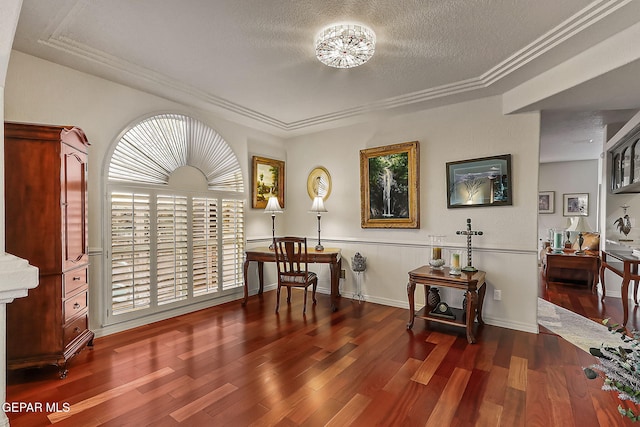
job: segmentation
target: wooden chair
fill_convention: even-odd
[[[312,295],[313,303],[316,304],[316,292],[318,279],[316,273],[312,272],[308,270],[307,256],[307,242],[306,238],[291,237],[279,237],[274,239],[274,245],[276,260],[278,280],[277,292],[276,313],[279,311],[280,293],[282,287],[287,287],[287,302],[290,303],[291,293],[291,288],[295,287],[304,288],[304,302],[303,313],[306,313],[307,297],[307,288],[313,284],[313,293]]]

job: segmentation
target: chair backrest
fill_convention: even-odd
[[[307,242],[306,238],[294,237],[276,237],[274,240],[274,245],[279,282],[299,282],[306,281],[308,276],[307,249]]]

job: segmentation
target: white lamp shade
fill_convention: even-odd
[[[264,212],[267,213],[274,214],[278,213],[282,213],[282,210],[279,204],[278,199],[277,197],[273,196],[269,198],[267,205]]]
[[[327,212],[327,211],[324,205],[323,198],[320,196],[316,196],[313,201],[312,208],[311,206],[310,212],[316,213]]]
[[[564,229],[568,231],[572,231],[570,229],[573,223],[574,219],[573,217],[567,217],[565,221],[564,228]]]
[[[584,232],[591,232],[592,230],[585,218],[586,217],[576,217],[573,221],[571,225],[567,230],[568,231],[583,233]]]

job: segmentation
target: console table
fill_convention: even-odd
[[[602,295],[601,300],[603,301],[605,297],[606,291],[604,276],[605,269],[608,269],[622,278],[621,296],[623,308],[623,320],[622,325],[626,327],[628,316],[628,289],[630,281],[634,279],[634,303],[638,306],[638,301],[637,297],[640,278],[638,274],[638,266],[640,263],[640,259],[627,252],[614,251],[608,250],[609,251],[601,250],[600,282],[602,287]]]
[[[559,282],[563,283],[567,280],[576,280],[586,273],[588,285],[594,293],[597,287],[600,259],[597,255],[583,254],[576,255],[575,252],[569,252],[555,253],[549,252],[545,254],[545,275],[548,283]]]
[[[311,263],[327,263],[330,265],[331,283],[331,307],[332,311],[336,311],[338,306],[337,302],[339,297],[339,285],[341,266],[341,249],[333,248],[326,248],[322,251],[318,251],[308,246],[306,262]],[[245,250],[245,259],[243,267],[244,277],[244,297],[242,303],[243,307],[248,302],[248,269],[250,261],[257,262],[258,266],[259,289],[258,294],[262,294],[264,287],[264,280],[263,267],[265,262],[275,262],[275,252],[267,247],[260,247]]]
[[[484,271],[470,272],[463,272],[458,276],[449,274],[449,268],[445,267],[441,270],[435,270],[428,266],[423,266],[409,272],[409,281],[407,287],[407,291],[409,302],[409,322],[406,329],[412,329],[415,317],[421,318],[431,321],[466,328],[467,341],[472,345],[476,340],[473,330],[473,325],[476,317],[480,326],[484,324],[482,317],[482,309],[486,287]],[[467,299],[466,312],[456,308],[451,308],[456,319],[450,319],[436,316],[430,313],[433,308],[426,304],[430,286],[454,288],[465,291]],[[417,284],[424,284],[425,294],[425,306],[419,311],[415,312],[415,289]]]

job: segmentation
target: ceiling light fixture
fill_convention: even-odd
[[[369,28],[363,25],[343,24],[333,25],[324,29],[317,35],[315,43],[316,55],[319,60],[326,65],[337,68],[351,68],[356,67],[365,63],[373,56],[375,49],[376,37],[374,32]]]

